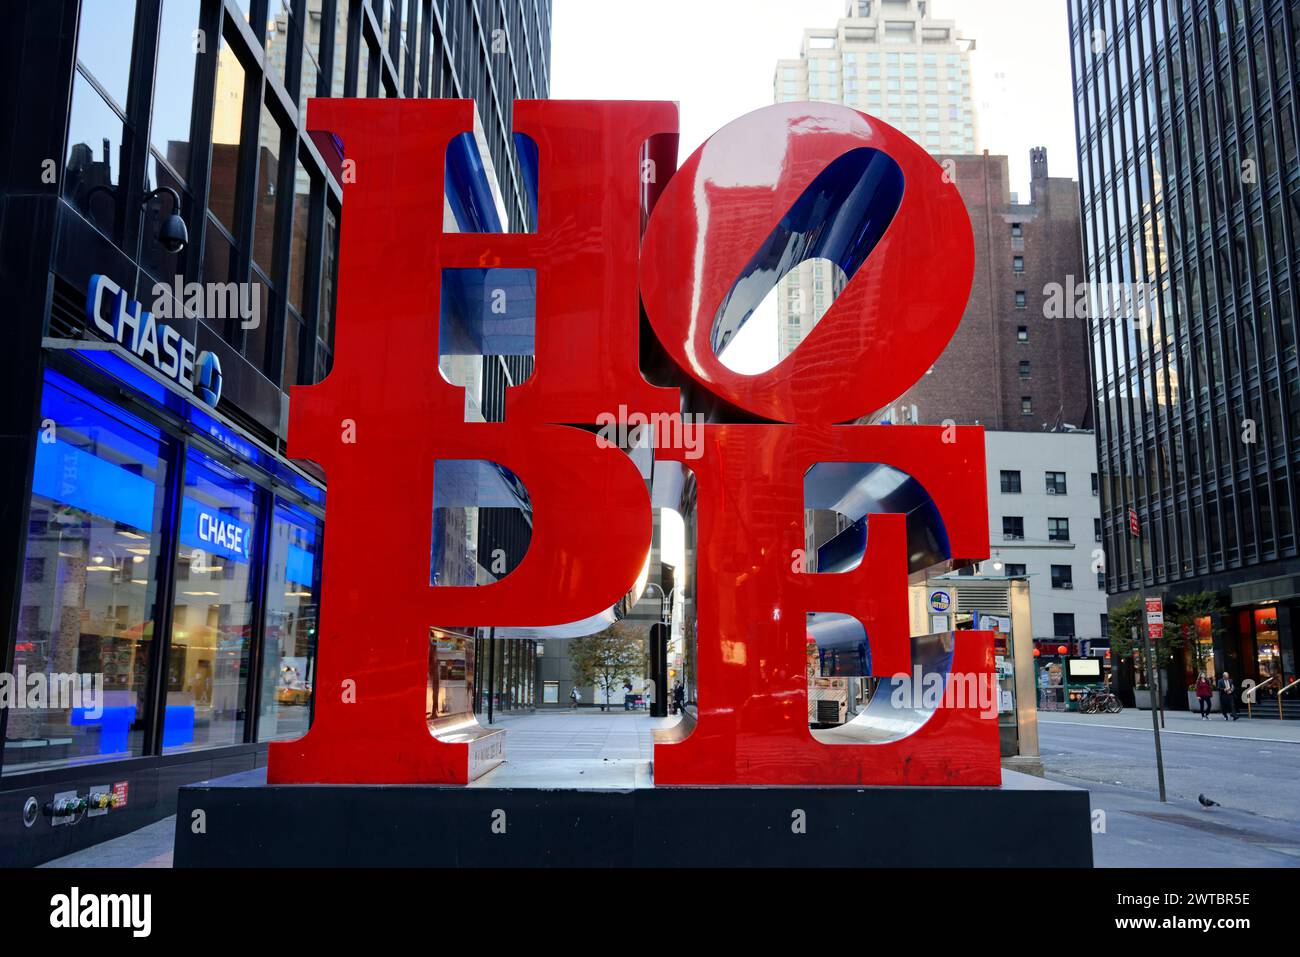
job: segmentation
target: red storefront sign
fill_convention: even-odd
[[[870,514],[866,555],[853,572],[816,575],[791,558],[803,550],[804,477],[818,463],[883,463],[923,485],[940,517],[953,561],[988,557],[983,429],[843,425],[892,401],[930,368],[959,323],[973,275],[973,237],[962,199],[934,159],[896,130],[851,108],[795,102],[758,110],[723,128],[676,170],[662,157],[647,191],[643,147],[650,138],[677,135],[676,106],[666,103],[522,101],[515,104],[515,129],[537,143],[538,229],[523,235],[443,232],[444,159],[450,140],[473,127],[471,100],[311,100],[310,125],[337,135],[356,176],[346,180],[334,367],[327,380],[292,390],[288,453],[321,464],[329,482],[315,716],[304,738],[271,744],[268,777],[272,783],[466,783],[471,742],[432,735],[425,717],[430,625],[539,626],[584,620],[617,603],[637,581],[651,545],[651,507],[642,474],[622,450],[602,444],[590,428],[613,410],[647,418],[680,416],[684,389],[648,385],[638,363],[641,305],[682,382],[723,410],[703,426],[698,458],[682,448],[655,448],[656,460],[682,462],[697,482],[698,724],[682,739],[655,744],[656,784],[998,784],[998,729],[974,702],[939,708],[914,734],[872,746],[823,744],[810,736],[807,719],[806,614],[830,611],[854,616],[868,629],[874,675],[911,674],[907,525],[902,513]],[[807,251],[784,226],[822,173],[844,170],[861,180],[844,204],[896,179],[898,205],[834,304],[788,359],[759,376],[733,373],[714,354],[717,319],[742,300],[736,282],[764,255],[788,269]],[[463,391],[438,375],[438,323],[443,270],[489,267],[535,270],[535,372],[507,394],[504,422],[465,422]],[[430,586],[429,576],[434,462],[478,458],[502,464],[526,486],[535,518],[527,554],[517,568],[487,586]],[[984,680],[994,673],[991,632],[960,632],[950,670]],[[397,521],[374,521],[379,490]]]

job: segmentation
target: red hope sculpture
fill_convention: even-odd
[[[578,427],[616,409],[649,415],[679,412],[679,392],[648,385],[638,371],[638,287],[656,335],[686,375],[723,402],[769,424],[704,424],[702,458],[687,462],[681,449],[655,452],[693,468],[697,482],[698,722],[687,737],[655,743],[655,784],[998,784],[998,723],[981,717],[974,704],[938,708],[919,731],[889,744],[826,745],[812,738],[807,724],[805,614],[814,611],[850,613],[868,627],[875,675],[911,672],[904,516],[871,515],[865,560],[850,574],[809,574],[791,559],[803,549],[803,475],[817,462],[880,462],[907,473],[926,487],[944,521],[953,559],[988,557],[982,429],[838,425],[889,403],[931,365],[960,322],[974,267],[970,224],[956,190],[929,156],[899,132],[854,110],[822,104],[783,104],[751,113],[715,134],[666,183],[641,238],[642,148],[650,136],[676,133],[676,107],[668,103],[517,101],[514,126],[538,145],[538,231],[529,235],[443,233],[444,160],[451,138],[472,128],[472,100],[322,100],[310,101],[311,125],[338,135],[352,164],[341,247],[334,369],[321,383],[292,390],[288,454],[318,461],[329,481],[315,714],[304,738],[270,745],[268,780],[274,783],[467,783],[470,742],[435,738],[424,719],[431,623],[521,626],[578,621],[610,607],[633,586],[651,544],[651,503],[630,458]],[[738,375],[717,362],[710,339],[718,309],[757,248],[819,173],[849,150],[878,149],[896,162],[905,184],[894,219],[830,309],[791,356],[761,376]],[[502,423],[464,423],[463,392],[437,373],[441,269],[486,266],[536,269],[536,368],[528,383],[509,391]],[[494,584],[472,587],[429,585],[434,460],[487,458],[511,469],[530,491],[534,533],[522,564]],[[992,634],[964,631],[955,645],[953,672],[992,675]],[[374,499],[380,478],[387,508],[403,520],[375,522]]]

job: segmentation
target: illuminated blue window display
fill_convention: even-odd
[[[42,398],[42,429],[38,436],[19,623],[14,643],[14,681],[5,738],[6,774],[71,763],[125,758],[143,754],[149,667],[154,632],[155,570],[159,553],[167,474],[160,431],[121,411],[103,408],[90,393],[57,372],[48,374]]]
[[[85,358],[93,367],[85,377],[76,361],[55,363],[44,375],[19,623],[14,641],[14,673],[23,677],[0,693],[25,695],[20,707],[8,706],[3,773],[6,777],[40,769],[239,745],[300,736],[310,723],[319,585],[324,489],[217,416],[165,393],[154,380],[103,353]],[[102,391],[106,380],[125,387],[134,400],[119,405]]]
[[[254,529],[260,508],[255,483],[193,448],[187,454],[175,576],[176,583],[172,622],[172,640],[168,655],[163,753],[243,742],[248,674],[254,616],[254,556],[257,543]]]

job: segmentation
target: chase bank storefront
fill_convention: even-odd
[[[6,712],[1,790],[21,788],[23,810],[4,830],[4,844],[90,818],[99,839],[140,824],[134,810],[153,816],[175,793],[168,783],[261,763],[265,741],[300,736],[310,723],[324,508],[323,485],[216,410],[223,385],[220,358],[131,300],[111,278],[97,274],[89,280],[85,301],[87,338],[46,337],[21,589]],[[8,848],[25,858],[43,842]]]

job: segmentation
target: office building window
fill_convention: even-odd
[[[1050,570],[1051,576],[1051,587],[1055,589],[1072,589],[1072,567],[1069,565],[1052,565]]]
[[[283,131],[270,108],[264,101],[261,109],[257,166],[257,197],[254,217],[253,252],[254,262],[267,277],[273,276],[273,254],[281,226],[278,215],[280,190],[280,158],[282,154]]]
[[[1053,630],[1054,637],[1059,637],[1066,638],[1075,636],[1075,625],[1073,613],[1053,613]]]
[[[1091,490],[1093,495],[1099,495],[1099,480],[1098,473],[1095,472],[1090,474]]]
[[[1045,489],[1048,494],[1067,494],[1067,489],[1066,472],[1049,471],[1045,473]]]
[[[1025,564],[1021,563],[1006,563],[1004,566],[1004,575],[1011,577],[1024,577],[1027,573]]]
[[[1024,258],[1021,256],[1013,256],[1013,272],[1020,273],[1024,272]]]
[[[1031,374],[1031,365],[1029,360],[1019,360],[1019,374],[1021,378],[1028,378]]]
[[[1025,309],[1027,304],[1026,290],[1015,290],[1015,307],[1018,309]]]
[[[1033,411],[1032,406],[1032,397],[1028,396],[1021,396],[1021,411],[1023,415],[1031,415]]]
[[[1011,494],[1016,494],[1021,492],[1021,473],[1017,470],[1000,470],[1000,482],[1001,492]]]
[[[1017,222],[1010,224],[1010,235],[1014,238],[1019,238],[1023,236],[1022,224]]]
[[[1017,326],[1017,341],[1022,342],[1027,342],[1029,338],[1029,332],[1028,327],[1024,325]]]
[[[1051,541],[1069,541],[1070,539],[1068,518],[1060,517],[1050,517],[1047,519],[1048,539]]]
[[[1097,543],[1102,541],[1102,520],[1099,518],[1093,518],[1094,528],[1094,539]]]
[[[1024,526],[1023,517],[1017,516],[1004,516],[1002,520],[1003,535],[1004,539],[1020,540],[1024,538]]]

